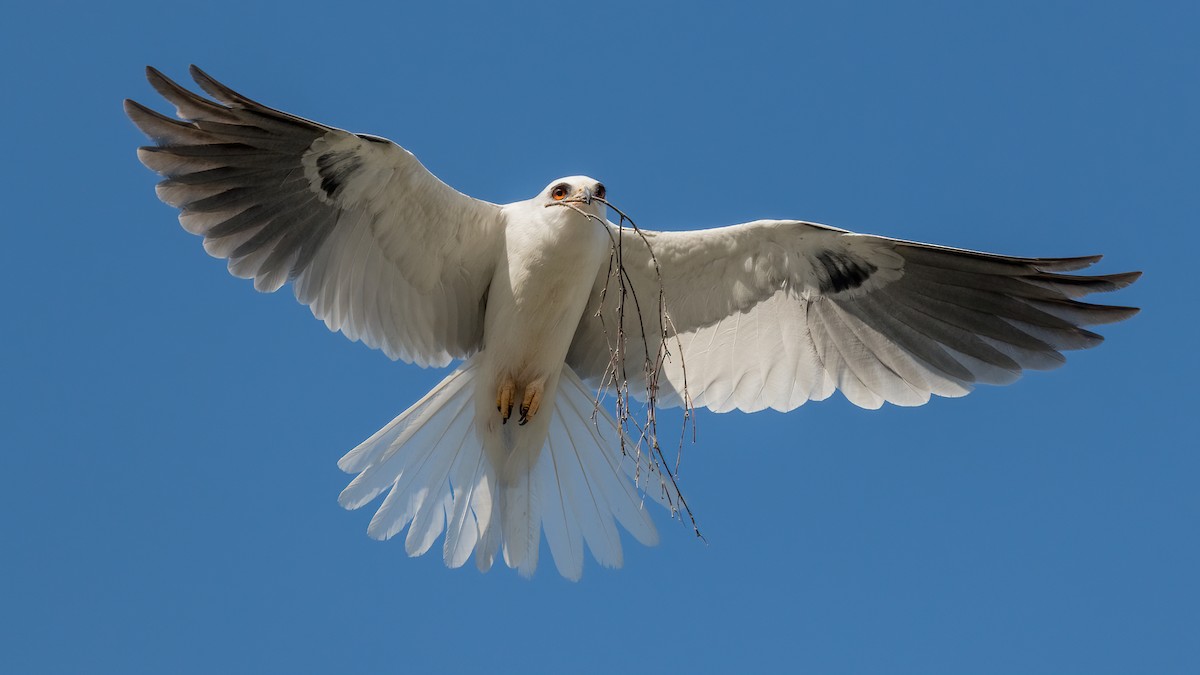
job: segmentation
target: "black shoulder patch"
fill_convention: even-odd
[[[818,263],[823,267],[825,272],[820,281],[820,289],[822,293],[841,292],[859,287],[864,283],[877,271],[877,267],[869,262],[845,254],[832,251],[823,251],[815,256]]]
[[[318,157],[316,163],[318,173],[322,180],[321,188],[330,199],[335,198],[347,181],[362,167],[362,158],[352,151],[335,151],[326,153]]]

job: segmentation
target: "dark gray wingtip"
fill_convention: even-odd
[[[123,109],[126,115],[139,131],[148,137],[153,138],[153,136],[148,129],[153,124],[146,122],[151,115],[156,115],[158,114],[132,99],[127,98],[123,100]],[[140,161],[142,154],[141,149],[139,147],[138,156]]]
[[[237,120],[227,108],[204,98],[186,89],[156,69],[151,66],[146,66],[146,73],[147,79],[151,85],[162,97],[175,106],[179,117],[186,120],[209,119],[228,122]]]
[[[1030,262],[1036,268],[1043,271],[1072,271],[1086,268],[1094,264],[1102,259],[1104,255],[1092,255],[1086,256],[1060,258],[1049,258],[1031,259]]]
[[[1079,295],[1083,295],[1099,292],[1111,292],[1125,288],[1139,279],[1142,273],[1138,272],[1119,273],[1104,275],[1079,275],[1040,271],[1033,275],[1027,275],[1023,277],[1027,280],[1038,282],[1047,282],[1062,285],[1082,291]]]
[[[142,116],[152,116],[156,118],[169,119],[148,107],[132,99],[126,98],[123,102],[123,108],[127,115],[132,119]],[[173,119],[169,121],[176,123]]]
[[[131,99],[127,98],[123,100],[123,109],[126,115],[137,128],[149,137],[154,137],[147,129],[147,125],[143,123],[148,118],[160,115],[147,107]]]
[[[1143,271],[1135,271],[1131,272],[1109,275],[1109,279],[1114,285],[1114,290],[1125,288],[1140,279],[1143,274]]]
[[[247,109],[255,113],[272,117],[279,121],[297,124],[323,131],[329,131],[333,128],[308,119],[296,116],[271,107],[249,98],[233,90],[215,79],[197,66],[192,63],[189,67],[189,72],[193,79],[200,88],[215,99],[232,108]]]
[[[1140,313],[1141,309],[1140,307],[1117,306],[1110,306],[1110,310],[1116,318],[1109,322],[1114,323],[1119,321],[1123,321]]]
[[[1093,286],[1093,292],[1110,292],[1126,288],[1138,280],[1142,275],[1142,271],[1132,271],[1134,272],[1118,273],[1105,275],[1087,276],[1077,277],[1081,280]]]
[[[269,109],[270,108],[248,98],[231,89],[221,83],[193,63],[189,67],[189,73],[198,86],[212,97],[227,105]]]
[[[186,92],[186,90],[153,66],[146,66],[145,72],[147,80],[158,93],[169,100],[180,92]]]
[[[189,64],[189,74],[199,87],[211,96],[228,105],[235,103],[242,103],[244,98],[223,85],[194,64]]]

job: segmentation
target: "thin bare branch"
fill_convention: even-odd
[[[650,473],[657,473],[662,493],[673,515],[686,513],[696,535],[703,540],[694,515],[679,487],[679,474],[688,423],[692,425],[693,443],[696,436],[694,409],[687,385],[687,376],[681,341],[666,310],[665,290],[659,263],[648,237],[627,214],[603,198],[592,198],[618,213],[619,219],[615,233],[607,221],[583,210],[576,204],[585,203],[577,199],[563,200],[549,205],[569,208],[604,226],[612,245],[608,269],[596,312],[609,346],[610,355],[595,401],[593,420],[610,385],[615,393],[615,408],[622,454],[633,457],[635,463],[634,482],[640,485],[641,459],[644,447],[647,451]],[[683,379],[681,395],[684,417],[677,454],[673,467],[667,461],[658,439],[657,420],[657,403],[660,377],[666,361],[674,356],[678,358]],[[653,359],[642,305],[624,260],[624,232],[627,222],[645,247],[653,264],[658,285],[657,311],[658,328]],[[645,421],[641,424],[631,413],[632,400],[629,389],[630,379],[626,364],[628,341],[625,320],[628,308],[636,313],[642,348],[641,375],[645,384]],[[611,295],[615,295],[616,326],[609,326],[605,320],[605,306]],[[610,285],[615,277],[617,288],[615,294],[610,294]],[[627,308],[627,298],[632,300],[633,307]],[[674,354],[671,349],[671,338],[674,338]],[[669,490],[663,476],[670,482]],[[631,437],[633,448],[628,447]]]

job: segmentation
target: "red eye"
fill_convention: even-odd
[[[567,186],[563,185],[558,185],[553,188],[551,192],[552,198],[557,201],[560,201],[566,197],[568,192]]]
[[[594,193],[594,197],[600,199],[604,199],[606,194],[606,187],[602,184],[597,184]]]

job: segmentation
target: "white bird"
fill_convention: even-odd
[[[458,568],[474,553],[478,568],[488,570],[497,554],[526,576],[536,570],[542,529],[558,570],[569,579],[581,577],[585,542],[600,565],[623,564],[618,522],[643,544],[655,545],[658,536],[641,496],[678,504],[672,483],[647,456],[624,452],[619,425],[595,401],[612,361],[617,304],[600,296],[619,281],[609,259],[619,243],[627,286],[650,306],[661,290],[664,312],[650,316],[647,331],[625,330],[625,357],[634,363],[657,359],[664,338],[681,352],[663,362],[656,384],[659,405],[696,405],[719,411],[788,410],[839,391],[861,408],[922,405],[932,396],[962,396],[977,383],[1008,384],[1025,369],[1052,369],[1065,361],[1060,351],[1093,347],[1103,338],[1080,327],[1124,320],[1138,310],[1079,302],[1079,296],[1126,287],[1141,274],[1069,275],[1101,258],[1017,258],[864,235],[807,222],[763,220],[708,231],[636,233],[606,221],[605,185],[582,175],[555,180],[531,199],[500,206],[464,196],[435,178],[410,152],[380,137],[351,133],[267,108],[223,86],[193,65],[191,76],[215,101],[194,94],[148,67],[148,80],[178,111],[178,122],[127,99],[125,112],[157,144],[137,151],[143,164],[166,177],[156,188],[161,200],[181,209],[180,222],[237,276],[252,279],[257,290],[274,292],[291,280],[295,296],[329,327],[397,359],[427,367],[463,362],[427,395],[341,459],[339,467],[356,475],[339,500],[352,510],[389,491],[368,527],[370,536],[387,539],[407,528],[406,551],[423,555],[444,532],[444,562]],[[640,366],[624,374],[630,391],[643,396],[650,384]],[[634,475],[652,487],[639,492]]]

